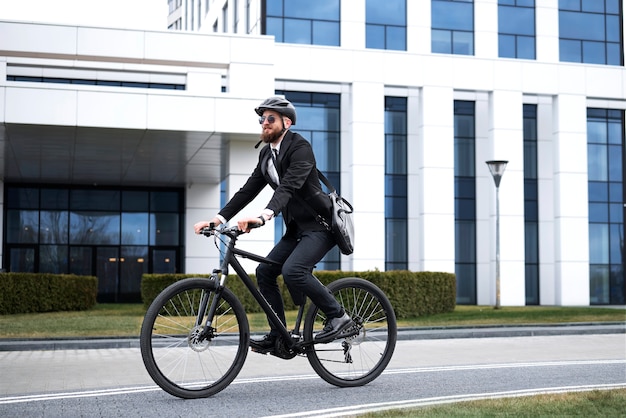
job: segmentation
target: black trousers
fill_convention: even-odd
[[[281,274],[296,304],[299,305],[305,302],[304,294],[329,318],[341,316],[343,312],[342,308],[331,293],[312,273],[315,266],[335,244],[332,234],[326,231],[308,231],[296,233],[289,233],[282,237],[267,257],[282,264],[278,266],[266,264],[259,264],[256,271],[257,282],[261,293],[284,324],[286,324],[284,305],[279,287],[277,283],[277,277]],[[270,334],[278,336],[277,332],[273,328]]]

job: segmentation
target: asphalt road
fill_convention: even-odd
[[[490,397],[517,396],[538,393],[626,387],[626,337],[624,333],[493,338],[405,339],[399,341],[392,361],[384,374],[365,387],[341,389],[328,384],[315,375],[304,357],[287,361],[251,352],[239,377],[228,388],[211,398],[194,400],[181,400],[166,393],[154,385],[145,371],[138,348],[122,348],[10,351],[0,351],[0,416],[41,417],[129,417],[178,416],[262,417],[345,416],[380,408],[426,405],[436,403]]]

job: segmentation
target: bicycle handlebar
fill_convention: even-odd
[[[209,237],[218,234],[237,237],[245,233],[245,231],[239,230],[238,226],[227,227],[219,229],[212,224],[200,230],[200,234]],[[248,228],[253,229],[261,227],[264,224],[258,223],[248,223]]]

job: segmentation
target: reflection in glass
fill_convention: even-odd
[[[179,245],[179,215],[175,213],[152,213],[150,216],[150,245]]]
[[[43,273],[63,274],[67,274],[69,269],[68,262],[68,247],[65,245],[40,245],[39,250],[39,271]]]
[[[69,215],[67,211],[42,211],[40,213],[40,242],[50,244],[67,244],[69,239],[68,223]]]
[[[73,244],[119,245],[120,241],[120,214],[111,212],[72,212],[70,215],[70,243]]]
[[[141,246],[121,246],[121,253],[120,263],[121,267],[121,274],[124,279],[120,284],[120,288],[121,294],[128,295],[140,295],[141,291],[141,279],[143,274],[148,272],[149,261],[148,256],[148,248]]]
[[[7,243],[25,244],[32,243],[37,243],[39,238],[38,229],[39,220],[38,222],[39,215],[38,211],[28,210],[8,210],[7,213],[6,235]]]
[[[122,213],[121,238],[121,243],[124,245],[148,245],[149,227],[149,217],[148,213]]]
[[[70,259],[69,257],[70,265],[70,273],[78,275],[93,275],[92,262],[92,247],[70,247]]]

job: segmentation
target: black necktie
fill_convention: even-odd
[[[272,158],[270,166],[268,168],[270,176],[274,180],[276,184],[279,184],[279,177],[277,169],[277,159],[278,153],[277,149],[271,148],[272,152],[271,153],[271,158]]]

